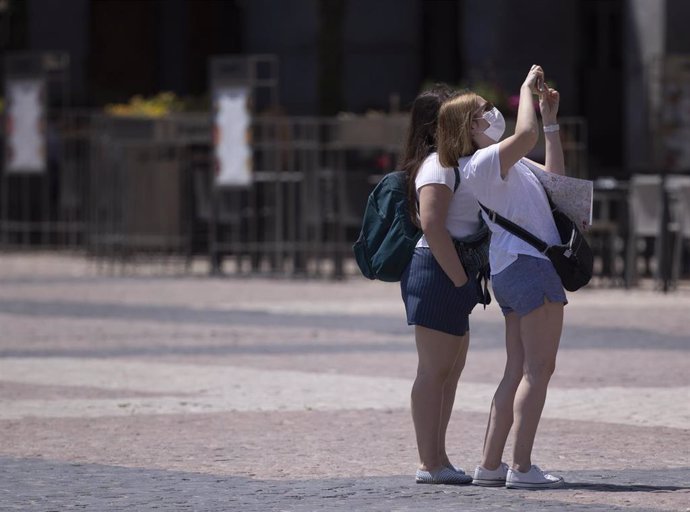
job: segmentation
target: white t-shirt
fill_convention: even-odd
[[[469,189],[463,185],[462,177],[460,177],[460,183],[456,191],[455,184],[456,180],[454,169],[442,167],[439,162],[438,155],[434,152],[427,157],[420,167],[416,177],[415,183],[418,199],[420,190],[424,185],[435,184],[442,184],[447,186],[451,191],[455,190],[453,197],[450,204],[446,221],[446,227],[452,238],[461,238],[475,233],[480,228],[479,211],[479,204]],[[427,239],[423,235],[418,242],[416,247],[428,247]]]
[[[548,244],[560,243],[559,236],[545,191],[536,177],[530,170],[526,163],[519,161],[510,169],[505,180],[500,175],[499,144],[494,144],[486,148],[479,149],[471,157],[464,157],[459,160],[459,167],[464,185],[472,191],[478,201],[543,240]],[[519,253],[545,259],[549,259],[531,245],[492,222],[482,210],[484,217],[492,232],[490,251],[491,275],[498,274],[518,258]]]

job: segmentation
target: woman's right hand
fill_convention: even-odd
[[[538,90],[537,85],[538,82],[543,83],[544,79],[544,72],[540,65],[533,65],[528,73],[522,85],[529,88],[532,93],[538,95],[542,92]]]
[[[469,279],[463,268],[463,273],[462,273],[464,277],[459,280],[461,281],[454,281],[453,283],[456,288],[460,288],[465,286],[469,281]]]
[[[541,67],[533,64],[520,89],[519,102],[514,134],[500,141],[499,146],[500,173],[502,178],[506,179],[509,171],[515,163],[532,151],[539,139],[539,129],[534,104],[533,94],[537,93],[537,81],[543,78],[544,73]]]

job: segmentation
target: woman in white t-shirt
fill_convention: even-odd
[[[563,324],[563,309],[567,301],[560,279],[549,259],[529,244],[493,223],[484,215],[492,232],[490,251],[492,289],[505,317],[507,361],[504,375],[493,398],[484,446],[482,463],[475,469],[473,484],[517,488],[546,488],[562,486],[564,479],[543,472],[531,462],[531,451],[545,400],[548,383],[553,372]],[[546,171],[564,174],[564,161],[557,121],[559,93],[544,84],[543,69],[535,65],[530,70],[521,88],[515,133],[500,141],[506,126],[501,113],[484,99],[470,91],[445,102],[439,114],[438,141],[440,161],[445,166],[458,165],[464,183],[480,202],[550,244],[560,241],[545,191],[527,165],[537,165],[523,158],[539,140],[538,124],[533,103],[533,94],[538,94],[546,142]],[[515,438],[512,467],[501,461],[508,434],[513,425]]]
[[[413,104],[407,141],[403,152],[401,168],[407,172],[409,187],[409,204],[413,218],[417,219],[424,234],[418,243],[411,262],[401,277],[401,292],[406,310],[408,324],[415,326],[415,337],[418,356],[418,369],[411,396],[412,414],[420,460],[415,482],[438,484],[471,484],[472,478],[451,464],[445,446],[446,431],[453,407],[458,381],[464,366],[469,342],[468,315],[479,300],[479,288],[476,273],[463,267],[451,237],[458,239],[474,234],[482,227],[477,200],[461,182],[458,169],[440,167],[436,150],[436,131],[438,112],[442,102],[456,93],[446,86],[438,86],[420,94]]]

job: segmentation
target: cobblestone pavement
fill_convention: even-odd
[[[398,286],[358,279],[341,282],[190,277],[107,277],[76,257],[19,254],[0,256],[0,510],[184,511],[461,510],[690,511],[690,367],[689,287],[664,296],[646,287],[632,291],[592,287],[570,295],[561,351],[535,446],[534,459],[541,467],[563,475],[568,483],[564,489],[528,492],[460,486],[415,485],[416,452],[408,398],[417,363],[411,329],[404,323]],[[501,315],[496,305],[473,312],[471,346],[447,437],[452,461],[470,471],[479,460],[489,402],[504,365]]]

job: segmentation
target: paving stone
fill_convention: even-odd
[[[566,478],[564,489],[532,492],[459,486],[415,485],[416,450],[408,402],[417,359],[411,329],[405,324],[397,285],[351,279],[343,282],[189,277],[107,277],[79,258],[48,255],[0,255],[0,511],[149,511],[313,511],[336,510],[409,511],[413,510],[466,511],[690,511],[690,331],[687,326],[690,288],[685,282],[675,294],[663,295],[647,287],[635,290],[588,288],[569,296],[562,347],[535,446],[535,463]],[[448,447],[453,461],[470,471],[479,460],[490,396],[503,368],[503,320],[495,305],[471,314],[472,342],[448,435]]]

